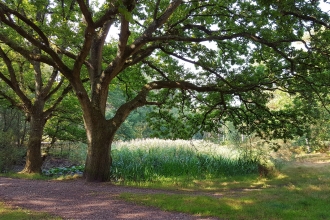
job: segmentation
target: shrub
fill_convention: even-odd
[[[64,167],[58,167],[52,168],[48,170],[43,170],[43,174],[47,176],[57,176],[74,175],[81,175],[83,174],[84,166],[80,165],[81,166]]]

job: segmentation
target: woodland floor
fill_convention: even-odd
[[[0,177],[0,200],[13,207],[20,207],[37,211],[46,212],[64,219],[91,219],[95,220],[108,219],[141,219],[145,220],[150,219],[190,219],[217,219],[215,218],[206,218],[180,213],[162,211],[156,208],[137,205],[123,201],[118,198],[119,194],[125,192],[144,193],[163,192],[160,190],[156,190],[117,186],[106,183],[87,183],[83,180],[79,179],[75,180],[59,181],[54,180],[50,181],[21,179]]]
[[[156,208],[137,205],[123,201],[118,198],[120,194],[125,192],[147,194],[153,193],[182,194],[182,191],[174,191],[128,187],[114,185],[110,183],[86,183],[83,179],[65,180],[66,181],[51,180],[47,181],[43,180],[32,180],[0,177],[0,201],[13,207],[19,207],[42,212],[46,212],[64,219],[91,219],[95,220],[110,219],[163,219],[167,220],[178,219],[182,220],[201,219],[218,219],[216,218],[208,218],[180,213],[162,211]],[[330,162],[328,155],[326,164],[315,161],[315,159],[299,161],[297,165],[314,166],[324,166]],[[206,193],[210,196],[220,197],[224,195],[220,192],[216,193]],[[241,194],[245,189],[236,189],[232,193]],[[207,194],[202,192],[194,192],[194,194]],[[256,188],[247,190],[261,190]]]

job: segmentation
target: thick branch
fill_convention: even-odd
[[[156,44],[151,46],[145,49],[141,49],[136,53],[133,55],[131,60],[127,60],[124,66],[125,69],[127,66],[131,66],[136,64],[142,61],[146,58],[150,56],[155,50],[159,48],[159,46],[160,45]]]
[[[155,4],[153,16],[153,19],[156,20],[157,18],[157,13],[159,9],[160,0],[157,0]]]
[[[118,7],[111,7],[99,20],[95,21],[94,26],[96,28],[102,27],[102,26],[110,20],[114,20],[116,15],[120,12],[118,12]]]
[[[55,51],[52,50],[49,46],[49,44],[46,44],[42,41],[40,41],[35,38],[22,28],[11,20],[7,19],[5,15],[1,13],[0,14],[0,21],[7,25],[13,29],[21,36],[26,39],[32,44],[36,47],[44,51],[51,56],[54,61],[60,66],[64,66],[61,59],[58,56]],[[13,44],[11,40],[11,39],[6,38],[8,37],[0,33],[0,40],[3,40],[6,44],[10,43]],[[4,5],[0,3],[0,6]],[[23,17],[25,16],[21,15],[19,16]],[[35,55],[38,56],[42,56],[40,55]],[[24,19],[28,20],[27,18]],[[41,32],[41,31],[42,30],[38,31]],[[32,56],[30,57],[35,57],[33,56]]]
[[[87,5],[86,5],[84,0],[77,0],[78,3],[81,11],[83,15],[88,26],[93,27],[94,27],[94,24],[91,13],[90,12]]]
[[[8,79],[1,71],[0,74],[0,78],[17,94],[26,106],[28,108],[32,107],[31,106],[31,102],[27,97],[22,91],[18,85],[17,79],[16,78],[15,71],[12,65],[11,61],[1,48],[0,49],[0,56],[5,62],[5,63],[10,75],[10,79]],[[11,100],[11,99],[9,96],[5,95],[3,95],[6,99]],[[10,102],[14,103],[13,100]]]
[[[129,55],[134,53],[139,50],[142,46],[149,42],[153,33],[166,22],[169,18],[180,5],[183,1],[184,0],[174,0],[169,6],[164,13],[155,20],[150,25],[139,38],[135,40],[133,44],[130,45],[130,48]]]
[[[132,55],[140,50],[143,46],[149,42],[149,39],[156,30],[163,25],[174,12],[180,5],[183,1],[184,0],[173,0],[170,4],[169,6],[161,16],[152,22],[148,28],[144,31],[144,33],[129,46],[125,46],[125,50],[124,55],[121,60],[123,61],[127,59]],[[121,71],[125,64],[126,63],[122,63],[118,66],[118,62],[113,62],[105,69],[105,73],[111,73],[111,75],[108,80],[110,80],[117,76],[117,74]],[[120,47],[124,47],[124,45],[120,45]],[[125,28],[125,26],[122,27]]]
[[[117,55],[116,59],[117,58],[119,62],[125,59],[124,55],[128,39],[130,35],[129,26],[129,21],[126,20],[124,15],[121,15],[121,24],[119,37],[118,46]]]
[[[82,66],[85,62],[87,56],[89,55],[91,46],[93,41],[93,38],[95,34],[95,30],[91,26],[87,26],[85,31],[83,47],[81,48],[80,52],[76,58],[76,60],[73,69],[73,74],[75,77],[79,77],[81,68]]]
[[[316,18],[317,17],[312,16],[304,15],[297,12],[287,11],[282,11],[282,14],[285,15],[291,15],[295,17],[299,18],[306,21],[311,21],[313,22],[321,25],[324,26],[329,29],[330,27],[329,23],[327,23]]]
[[[28,19],[16,11],[14,10],[12,10],[2,3],[0,3],[0,21],[3,21],[5,24],[7,19],[5,17],[5,11],[16,16],[30,27],[35,31],[37,32],[40,37],[43,41],[43,43],[47,46],[49,46],[49,42],[47,37],[46,36],[39,27],[35,25],[32,21]]]
[[[289,39],[281,40],[273,42],[268,42],[268,41],[253,34],[247,32],[243,32],[234,34],[226,35],[221,35],[219,36],[217,31],[207,31],[212,35],[210,36],[198,38],[194,37],[189,37],[174,35],[168,35],[152,37],[149,37],[148,40],[153,42],[156,41],[167,41],[172,40],[184,42],[194,42],[199,43],[197,42],[216,41],[220,41],[229,40],[242,37],[250,39],[256,42],[258,42],[264,44],[268,44],[272,46],[277,46],[283,43],[289,43],[301,41],[301,40],[296,38],[294,39]]]
[[[151,82],[145,85],[135,98],[128,102],[122,105],[117,111],[115,115],[112,119],[107,122],[111,124],[111,125],[118,126],[118,127],[123,123],[130,113],[131,112],[137,108],[145,105],[150,104],[156,105],[157,103],[152,102],[148,102],[146,98],[147,98],[148,93],[152,90],[156,90],[165,88],[174,89],[188,89],[200,92],[211,92],[215,91],[222,92],[220,88],[213,86],[198,86],[193,84],[189,82],[181,81],[154,81],[156,82]]]

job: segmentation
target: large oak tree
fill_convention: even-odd
[[[254,126],[263,124],[281,128],[283,124],[283,113],[271,113],[266,104],[272,91],[279,88],[292,93],[299,92],[298,84],[304,82],[308,70],[315,66],[316,56],[306,59],[312,51],[310,44],[302,39],[304,32],[315,33],[328,32],[329,16],[318,7],[318,1],[292,0],[275,1],[255,0],[237,0],[233,1],[201,0],[109,0],[104,3],[92,2],[85,0],[5,0],[0,3],[0,41],[30,60],[47,64],[60,71],[70,82],[81,105],[88,142],[88,152],[84,175],[88,181],[109,181],[111,158],[109,154],[114,136],[120,126],[134,109],[146,105],[152,105],[162,108],[159,112],[167,122],[175,121],[172,112],[167,110],[167,106],[174,106],[183,119],[201,126],[191,126],[191,130],[211,128],[219,118],[241,122]],[[106,110],[109,86],[115,84],[127,90],[127,100],[117,110],[112,118],[106,118]],[[12,39],[9,35],[19,35],[39,50],[28,48]],[[301,42],[306,50],[294,48],[292,42]],[[43,22],[34,19],[37,12],[43,13]],[[87,69],[90,86],[86,88],[83,83],[86,76]],[[194,109],[196,114],[186,114],[188,109]],[[113,38],[106,41],[109,32]],[[282,134],[286,133],[283,127]]]

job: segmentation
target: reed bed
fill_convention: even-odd
[[[127,142],[116,142],[113,146],[112,154],[113,162],[111,170],[112,179],[118,181],[156,181],[162,178],[184,177],[198,179],[202,179],[210,177],[215,177],[251,174],[252,173],[257,173],[257,168],[258,160],[254,158],[249,158],[240,154],[238,151],[233,148],[219,145],[204,141],[198,140],[191,141],[177,140],[144,139],[142,140],[135,140]]]

